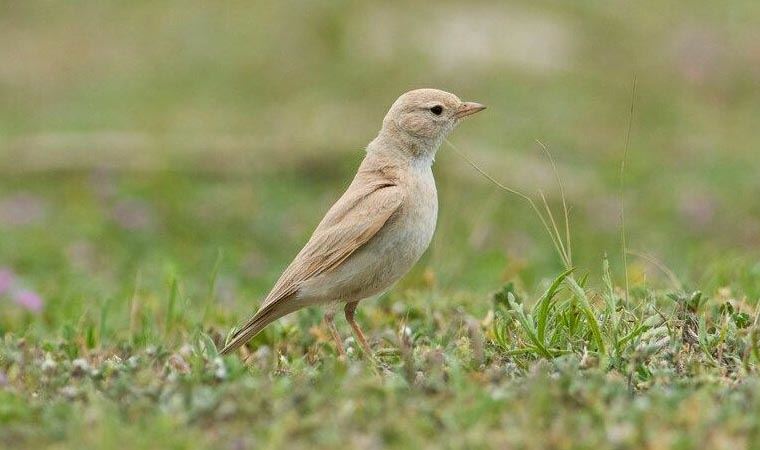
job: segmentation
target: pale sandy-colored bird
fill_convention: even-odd
[[[226,355],[246,343],[270,323],[287,314],[308,306],[345,303],[345,315],[365,353],[371,357],[371,350],[355,319],[355,311],[359,301],[385,291],[411,269],[430,244],[436,225],[438,207],[436,186],[431,167],[439,146],[461,119],[485,109],[481,104],[462,101],[454,94],[434,89],[419,89],[406,92],[396,100],[385,117],[379,134],[367,147],[365,157],[354,179],[342,197],[331,207],[304,247],[283,273],[252,318],[231,336],[221,353]],[[325,320],[340,353],[344,354],[342,343],[334,324],[333,309],[329,307]]]

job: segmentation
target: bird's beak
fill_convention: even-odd
[[[455,117],[458,119],[471,115],[486,109],[486,106],[478,103],[472,102],[463,102],[456,113],[455,112]]]

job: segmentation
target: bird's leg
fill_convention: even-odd
[[[355,319],[355,313],[357,306],[359,302],[357,301],[346,303],[344,311],[346,320],[350,325],[354,332],[367,357],[372,358],[375,357],[369,346],[363,333],[357,323]]]
[[[324,315],[324,320],[335,342],[340,357],[344,358],[346,356],[342,341],[339,334],[334,321],[335,311],[333,308],[329,308]]]

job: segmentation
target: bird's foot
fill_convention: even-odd
[[[339,355],[339,360],[344,361],[346,360],[346,353],[341,338],[334,321],[334,311],[330,310],[324,314],[324,320],[333,339],[337,350]]]

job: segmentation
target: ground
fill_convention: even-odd
[[[760,120],[758,2],[650,2],[638,5],[549,2],[482,2],[466,7],[454,1],[434,5],[336,3],[330,7],[295,3],[179,6],[153,3],[70,5],[26,2],[3,6],[0,22],[0,448],[375,448],[740,448],[756,446],[760,409],[758,306],[760,302],[760,214],[756,127]],[[241,353],[220,358],[216,350],[232,328],[248,317],[350,179],[389,105],[404,89],[436,86],[490,107],[456,129],[450,141],[499,182],[529,194],[543,213],[542,191],[558,225],[549,232],[525,200],[496,188],[444,144],[434,165],[441,203],[433,245],[413,271],[387,294],[360,304],[358,319],[373,344],[375,360],[361,353],[344,321],[337,320],[350,354],[340,360],[318,309],[305,310],[273,324]],[[625,169],[621,176],[634,80],[636,91]],[[549,147],[564,189],[560,187],[539,141]],[[569,240],[564,230],[563,191],[569,208]],[[564,258],[553,244],[552,233],[563,238]]]

